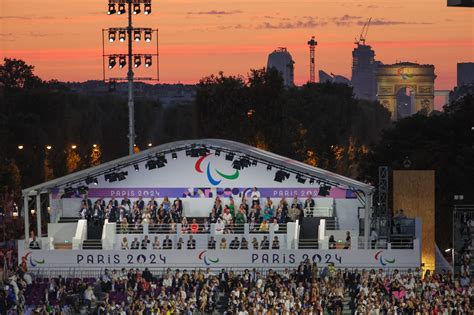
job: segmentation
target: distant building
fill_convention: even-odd
[[[457,66],[457,87],[460,87],[466,85],[473,85],[474,83],[474,62],[467,62],[465,63],[458,63]]]
[[[347,78],[343,76],[339,75],[336,75],[332,73],[330,74],[328,74],[324,71],[320,70],[319,73],[319,82],[321,83],[328,82],[337,83],[341,83],[349,85],[351,84],[351,81]]]
[[[291,55],[286,48],[279,48],[268,55],[268,60],[267,65],[267,69],[274,68],[278,70],[281,74],[283,78],[284,85],[288,87],[294,86],[294,62]]]
[[[377,88],[376,76],[377,68],[380,63],[375,60],[375,53],[370,45],[361,44],[357,44],[352,53],[353,60],[352,65],[352,76],[351,80],[353,87],[355,96],[360,99],[375,100]]]

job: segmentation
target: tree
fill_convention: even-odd
[[[33,74],[34,66],[26,64],[23,60],[12,59],[8,58],[4,58],[4,64],[0,66],[0,81],[4,86],[7,91],[15,89],[31,88],[32,87],[40,86],[42,83],[41,79]]]

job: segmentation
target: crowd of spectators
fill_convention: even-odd
[[[333,264],[322,267],[305,260],[296,268],[277,271],[270,269],[261,270],[247,269],[241,272],[223,269],[219,272],[210,269],[202,270],[166,270],[160,274],[154,274],[147,269],[137,269],[105,270],[98,279],[32,278],[24,266],[11,268],[0,292],[0,314],[12,313],[21,314],[30,306],[40,314],[72,314],[84,309],[94,314],[208,314],[214,311],[223,314],[341,314],[343,309],[350,310],[352,314],[473,314],[474,286],[469,275],[453,276],[450,272],[431,274],[428,270],[424,274],[418,269],[401,272],[394,270],[387,274],[384,270],[360,270],[336,269]],[[39,287],[41,291],[37,300],[33,301],[31,297]]]

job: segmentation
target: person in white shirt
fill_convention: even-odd
[[[376,248],[377,238],[378,240],[378,235],[374,228],[373,227],[370,233],[371,248],[374,249]]]
[[[87,307],[89,312],[90,312],[91,308],[92,301],[96,300],[96,298],[93,291],[91,286],[89,285],[85,291],[84,292],[84,301]]]
[[[254,187],[252,192],[251,195],[252,202],[252,206],[256,205],[254,204],[260,205],[260,201],[261,195],[257,188],[255,187]]]

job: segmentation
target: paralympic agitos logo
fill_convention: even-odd
[[[238,178],[240,174],[238,169],[232,174],[226,174],[222,172],[218,169],[214,169],[215,173],[217,173],[218,174],[220,178],[216,178],[212,176],[211,169],[211,161],[208,161],[206,169],[206,173],[208,180],[211,184],[215,186],[219,185],[222,181],[222,179],[234,180]],[[201,157],[196,161],[195,166],[195,170],[199,173],[204,173],[204,172],[201,167],[204,160],[211,155],[212,155],[212,153]]]
[[[198,259],[203,261],[206,266],[208,266],[212,264],[215,264],[219,262],[219,258],[214,258],[216,259],[209,258],[206,254],[207,251],[205,250],[201,252],[200,252],[198,256]]]
[[[375,254],[374,259],[379,261],[382,266],[384,266],[388,264],[392,264],[396,262],[395,258],[389,259],[384,258],[382,254],[383,250],[381,251],[379,251]]]
[[[30,256],[32,253],[31,251],[27,253],[22,257],[22,263],[27,262],[29,256],[29,262],[32,267],[36,267],[39,264],[44,264],[45,262],[45,260],[37,260],[32,258],[34,257]]]

